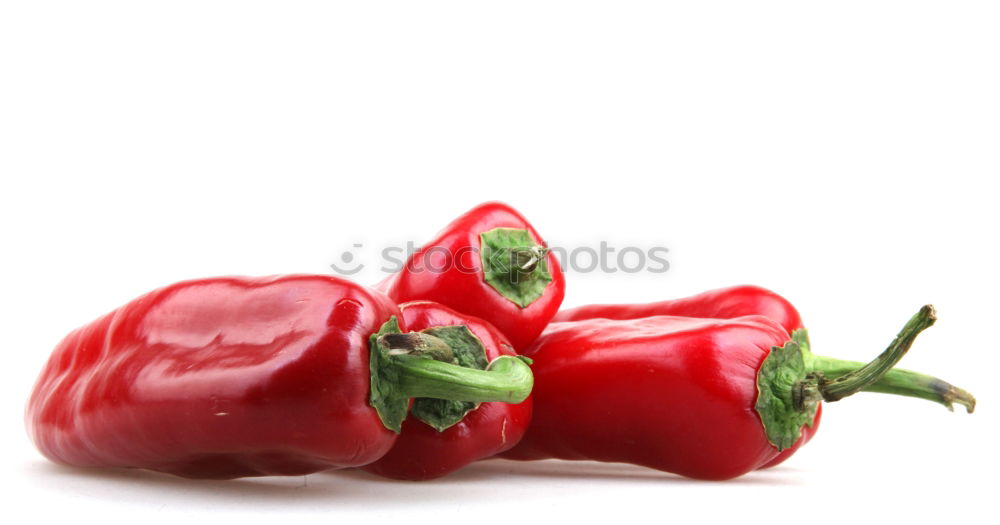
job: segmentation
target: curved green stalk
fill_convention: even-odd
[[[871,362],[866,364],[813,355],[810,350],[806,330],[797,330],[784,346],[773,348],[762,364],[757,376],[758,396],[755,408],[760,416],[769,441],[780,450],[790,447],[798,440],[803,425],[811,424],[820,401],[834,402],[862,391],[887,393],[935,401],[951,408],[953,403],[963,404],[970,414],[975,408],[975,398],[967,392],[936,378],[909,371],[892,369],[910,348],[919,333],[934,324],[936,317],[932,306],[926,305],[910,319],[886,350]]]
[[[935,311],[931,305],[926,305],[910,319],[886,350],[871,362],[838,377],[828,377],[825,371],[815,368],[817,364],[806,359],[805,363],[815,380],[802,381],[802,388],[815,389],[823,400],[829,402],[837,401],[861,391],[883,378],[904,356],[919,333],[933,325],[936,320]],[[803,397],[815,397],[805,393]]]
[[[397,394],[405,398],[419,397],[474,402],[496,402],[519,403],[525,400],[531,392],[533,381],[532,373],[529,366],[518,357],[502,356],[493,360],[485,370],[477,370],[421,357],[404,355],[395,357],[391,365],[398,370]]]
[[[939,403],[952,410],[955,403],[963,405],[968,413],[972,413],[976,405],[976,399],[972,394],[939,378],[904,369],[892,369],[877,381],[863,388],[861,391],[891,394],[922,399]],[[843,360],[821,356],[812,355],[807,357],[811,369],[821,371],[825,376],[834,378],[844,376],[863,366],[861,362]]]
[[[527,398],[533,386],[533,376],[527,362],[517,357],[502,356],[494,360],[483,370],[465,367],[455,362],[454,354],[442,339],[423,332],[400,333],[397,320],[393,317],[381,327],[380,331],[370,337],[370,402],[387,428],[398,433],[407,414],[411,398],[428,398],[478,403],[485,402],[499,402],[518,403]]]

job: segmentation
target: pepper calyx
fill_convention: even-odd
[[[791,340],[781,347],[774,347],[762,363],[757,375],[758,397],[755,407],[761,419],[769,442],[780,450],[791,447],[801,435],[801,424],[811,424],[819,401],[835,402],[860,392],[881,392],[935,401],[951,408],[952,403],[961,403],[971,413],[975,406],[975,399],[970,393],[934,377],[893,368],[909,350],[917,336],[924,330],[934,324],[937,318],[933,305],[924,305],[907,323],[884,351],[869,363],[858,363],[814,355],[809,350],[808,336],[804,330],[793,331]]]
[[[537,244],[528,230],[511,228],[495,228],[480,235],[481,248],[480,255],[485,281],[500,294],[524,309],[543,295],[546,287],[552,280],[547,261],[548,249]]]
[[[410,398],[429,398],[473,403],[492,402],[519,403],[529,397],[533,384],[533,375],[528,364],[514,356],[500,356],[481,369],[462,366],[449,344],[440,338],[425,332],[410,332],[401,337],[398,322],[394,316],[369,337],[370,405],[374,408],[383,425],[392,432],[399,433],[410,408]]]
[[[768,441],[780,451],[793,446],[800,436],[802,427],[813,424],[819,400],[809,396],[810,389],[803,389],[802,385],[818,381],[818,377],[812,376],[807,368],[804,353],[808,351],[808,339],[803,329],[797,338],[804,343],[805,347],[796,341],[796,334],[781,347],[773,347],[763,362],[757,375],[757,388],[758,394],[755,408],[762,422]]]
[[[376,411],[384,426],[396,433],[400,433],[402,422],[406,417],[409,404],[409,399],[395,394],[393,386],[399,381],[397,368],[390,366],[386,366],[386,362],[391,359],[390,348],[385,336],[402,333],[399,327],[398,321],[394,315],[380,327],[379,331],[369,337],[370,352],[369,359],[370,383],[370,392],[369,403]]]
[[[464,325],[438,326],[426,329],[421,332],[431,335],[443,341],[450,347],[457,365],[468,368],[480,370],[486,370],[488,363],[486,351],[481,340]],[[480,404],[475,402],[427,398],[416,398],[410,411],[414,417],[441,432],[461,421],[470,412],[476,409]]]

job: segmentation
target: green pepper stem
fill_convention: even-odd
[[[920,311],[909,320],[886,350],[870,363],[845,375],[832,379],[820,381],[819,390],[824,400],[830,402],[839,400],[854,394],[871,385],[880,379],[899,362],[910,348],[917,335],[925,329],[933,325],[936,320],[934,308],[930,305],[925,305]]]
[[[535,245],[530,247],[510,248],[509,255],[510,269],[512,280],[518,276],[532,273],[548,252],[548,249],[541,246]]]
[[[801,436],[803,426],[812,424],[820,401],[837,401],[860,391],[881,392],[931,400],[951,408],[952,403],[961,403],[971,414],[976,400],[967,392],[936,378],[904,370],[897,370],[893,368],[909,349],[919,333],[936,321],[934,308],[928,305],[910,319],[885,351],[868,364],[813,355],[805,329],[794,330],[785,345],[773,347],[762,363],[757,376],[758,397],[755,407],[763,425],[769,442],[779,450],[784,450],[794,445]]]
[[[408,333],[392,333],[381,335],[376,342],[389,348],[389,355],[414,355],[425,356],[438,361],[449,363],[455,363],[455,354],[447,343],[441,339],[432,335],[419,332],[412,332]]]
[[[452,348],[443,339],[424,332],[400,333],[397,318],[393,317],[369,338],[370,404],[376,411],[384,427],[399,434],[403,420],[407,417],[411,398],[427,398],[478,403],[495,401],[513,403],[520,403],[530,394],[533,384],[533,376],[527,363],[515,357],[503,356],[496,359],[483,370],[465,367],[458,363]]]
[[[962,404],[971,414],[975,405],[975,399],[967,392],[936,378],[904,370],[892,369],[906,353],[919,333],[933,325],[936,320],[935,312],[932,306],[927,305],[912,317],[885,351],[870,363],[865,364],[806,354],[806,368],[812,372],[803,380],[799,382],[793,392],[793,399],[796,405],[805,407],[821,399],[830,402],[839,400],[861,391],[883,392],[931,400],[949,407],[956,402]]]
[[[939,378],[908,370],[894,368],[873,384],[867,386],[861,391],[891,394],[923,399],[939,403],[952,410],[955,403],[963,405],[969,414],[975,410],[976,400],[972,394]],[[863,367],[864,363],[813,355],[811,359],[811,368],[821,372],[827,377],[841,377]]]
[[[522,360],[512,356],[502,356],[495,359],[483,370],[472,369],[419,356],[405,355],[393,356],[387,366],[392,367],[397,374],[395,393],[403,397],[431,398],[473,402],[496,402],[519,403],[525,400],[532,391],[533,377],[529,366]]]
[[[394,391],[396,396],[408,398],[417,397],[472,402],[522,402],[530,393],[534,379],[530,369],[522,360],[507,356],[495,359],[483,371],[458,365],[452,350],[446,342],[440,338],[425,332],[386,333],[377,339],[378,344],[388,348],[388,358],[383,366],[395,377]]]

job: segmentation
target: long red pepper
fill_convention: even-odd
[[[511,448],[522,438],[531,418],[531,397],[520,403],[489,402],[480,404],[430,399],[417,399],[411,411],[411,416],[403,422],[401,435],[389,452],[363,469],[390,478],[412,480],[432,479],[448,474],[471,462],[493,456]],[[463,366],[481,369],[499,357],[516,355],[506,337],[490,324],[480,319],[462,314],[442,305],[427,301],[417,301],[400,305],[403,321],[410,330],[431,334],[447,341]]]
[[[299,275],[264,278],[222,278],[187,281],[156,290],[71,333],[56,347],[38,380],[25,412],[29,434],[43,454],[55,461],[76,466],[139,467],[195,478],[226,478],[261,475],[299,475],[326,469],[366,465],[382,457],[393,446],[412,397],[479,402],[525,400],[531,389],[531,372],[521,359],[499,356],[485,372],[452,364],[447,344],[428,334],[411,334],[405,347],[393,348],[392,341],[406,330],[394,301],[375,291],[332,277]]]
[[[604,304],[588,305],[559,311],[553,318],[553,322],[575,321],[594,318],[617,319],[634,319],[660,315],[707,318],[728,319],[750,315],[761,315],[769,318],[784,327],[789,334],[804,327],[799,313],[791,303],[776,293],[761,287],[749,285],[742,285],[707,291],[687,297],[643,304]]]
[[[556,257],[546,249],[544,241],[524,217],[512,208],[502,203],[491,202],[477,206],[454,221],[410,257],[402,269],[376,286],[399,303],[417,300],[430,300],[483,319],[492,324],[507,336],[516,349],[526,348],[542,331],[556,313],[564,296],[564,278]]]
[[[723,319],[731,319],[744,316],[759,315],[767,317],[781,325],[795,340],[803,342],[808,347],[808,335],[797,309],[785,298],[774,292],[758,286],[742,285],[712,290],[688,297],[642,304],[612,304],[590,305],[560,311],[554,318],[554,322],[571,321],[600,318],[625,320],[660,315]],[[957,391],[949,391],[952,385],[932,377],[894,368],[876,382],[865,387],[865,391],[888,393],[920,398],[941,403],[948,406],[963,394]],[[843,375],[864,365],[859,362],[828,359],[813,355],[812,359],[820,361],[830,375]]]
[[[600,304],[583,306],[559,311],[552,321],[574,321],[597,318],[616,319],[635,319],[659,315],[667,315],[702,318],[729,319],[751,315],[762,315],[778,323],[790,334],[794,334],[801,339],[808,340],[804,330],[800,314],[790,302],[778,294],[762,287],[750,285],[740,285],[706,291],[692,296],[649,303],[631,304]],[[803,428],[801,437],[793,446],[781,451],[779,455],[763,466],[770,467],[779,464],[791,456],[814,436],[820,422],[822,410],[819,406],[812,425]],[[886,381],[891,381],[903,372],[894,370]],[[862,363],[854,363],[856,369]]]
[[[792,450],[815,428],[820,400],[835,401],[869,387],[886,377],[910,347],[917,334],[936,320],[929,305],[911,319],[886,351],[873,362],[863,366],[813,355],[801,330],[794,339],[780,324],[762,315],[717,319],[662,316],[615,320],[598,318],[552,324],[525,354],[535,360],[534,418],[524,439],[504,456],[514,459],[587,459],[632,463],[705,480],[730,478],[779,462],[783,451]],[[934,400],[947,405],[960,402],[971,412],[975,403],[973,396],[942,381],[906,371],[897,375],[895,385],[882,391]]]

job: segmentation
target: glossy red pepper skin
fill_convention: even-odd
[[[71,333],[57,346],[37,382],[25,412],[29,434],[42,453],[54,461],[75,466],[140,467],[193,478],[226,478],[267,475],[299,475],[327,469],[359,466],[373,462],[389,450],[397,438],[369,405],[369,336],[391,317],[401,315],[394,302],[377,292],[334,277],[293,275],[264,278],[216,278],[182,282],[152,292]]]
[[[780,324],[764,316],[749,316],[732,319],[707,319],[665,316],[620,320],[596,319],[552,324],[525,354],[532,359],[535,378],[533,421],[521,442],[503,457],[525,460],[551,458],[627,462],[694,478],[713,480],[733,478],[774,462],[780,453],[768,440],[754,407],[757,399],[757,373],[772,347],[784,345],[790,336]]]
[[[625,320],[661,315],[721,319],[731,319],[744,316],[757,315],[767,317],[781,325],[789,334],[804,328],[799,312],[788,300],[774,292],[758,286],[740,285],[707,291],[693,296],[643,304],[605,304],[589,305],[559,311],[552,322],[577,321],[598,318]],[[811,439],[818,428],[821,412],[820,407],[812,427],[804,427],[802,436],[795,445],[783,451],[774,459],[761,468],[767,468],[780,464]]]
[[[782,325],[789,334],[804,327],[799,313],[791,303],[781,296],[767,289],[750,285],[742,285],[707,291],[690,297],[643,304],[608,304],[590,305],[559,311],[553,319],[553,322],[575,321],[594,318],[617,319],[635,319],[659,315],[724,319],[729,319],[751,315],[763,315]]]
[[[556,313],[563,299],[565,288],[564,278],[555,254],[547,253],[545,259],[551,279],[541,296],[523,308],[502,295],[485,281],[480,253],[482,249],[480,235],[498,228],[526,230],[537,245],[544,246],[542,238],[523,216],[511,207],[501,203],[491,202],[477,206],[451,223],[433,239],[412,255],[402,269],[376,286],[399,303],[420,300],[429,300],[448,306],[458,311],[484,319],[505,334],[516,349],[526,348],[542,331]]]
[[[405,480],[426,480],[441,477],[477,460],[494,456],[511,448],[521,439],[531,419],[532,401],[530,397],[520,403],[485,402],[467,414],[464,419],[441,432],[412,416],[403,422],[401,435],[389,452],[377,461],[361,468],[367,471],[386,477]],[[412,331],[419,331],[434,327],[464,325],[482,341],[489,362],[502,355],[516,355],[506,338],[499,330],[483,320],[457,312],[440,304],[427,301],[417,301],[399,305],[405,325]]]

